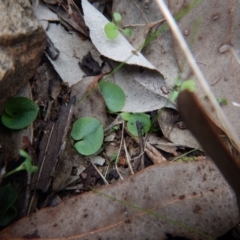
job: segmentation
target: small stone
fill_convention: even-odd
[[[221,47],[219,48],[219,52],[222,53],[224,53],[228,51],[231,47],[229,44],[225,44],[221,45]]]

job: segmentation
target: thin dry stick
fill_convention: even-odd
[[[228,136],[232,141],[237,150],[240,152],[240,142],[238,137],[229,122],[226,116],[223,112],[218,103],[208,84],[198,66],[195,61],[193,56],[187,45],[187,44],[182,35],[174,19],[166,5],[163,0],[157,0],[158,5],[167,21],[172,32],[179,44],[189,63],[189,64],[202,86],[202,87],[211,103],[212,103],[213,107],[217,114],[222,124],[225,131]]]
[[[123,142],[125,153],[128,165],[132,175],[133,173],[134,175],[134,172],[132,168],[132,166],[130,162],[130,158],[129,154],[127,150],[125,139],[124,138]]]
[[[29,204],[27,214],[29,214],[32,206],[33,202],[36,192],[39,181],[42,171],[45,161],[49,145],[53,130],[55,126],[55,123],[54,123],[51,129],[48,140],[47,145],[45,151],[44,157],[42,161],[41,165],[38,171],[38,173],[36,185],[32,196]]]
[[[124,179],[120,173],[118,168],[116,163],[115,166],[117,172],[120,177],[121,180],[125,180]]]
[[[133,27],[143,27],[147,25],[150,27],[148,28],[152,28],[157,25],[164,22],[166,20],[164,19],[160,19],[160,20],[153,22],[152,22],[145,24],[134,24],[126,25],[122,26],[122,28]]]
[[[103,180],[106,184],[106,185],[110,185],[109,184],[106,179],[99,170],[96,166],[91,160],[90,162],[95,169],[102,178]]]
[[[124,121],[123,120],[122,127],[122,133],[120,145],[119,150],[117,156],[116,160],[117,158],[117,161],[118,161],[122,147],[123,143],[124,128],[125,123],[124,125]],[[124,180],[119,171],[117,165],[117,164],[116,162],[115,167],[121,179]]]

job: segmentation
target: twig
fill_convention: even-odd
[[[115,167],[118,174],[121,180],[125,180],[124,179],[120,173],[118,168],[116,163]]]
[[[152,161],[155,164],[160,164],[167,161],[159,151],[153,146],[149,143],[146,143],[146,146],[145,151],[148,156]]]
[[[48,105],[46,114],[44,119],[45,123],[50,117],[50,115],[52,108],[53,100],[52,100],[48,102]]]
[[[95,169],[102,178],[106,185],[110,185],[109,184],[106,179],[99,170],[96,166],[91,160],[90,162]]]
[[[40,167],[38,171],[37,179],[34,191],[29,204],[27,214],[29,214],[33,203],[33,201],[35,197],[36,192],[40,177],[42,173],[42,171],[45,161],[49,145],[51,137],[52,134],[55,126],[55,123],[52,124],[54,125],[52,125],[48,140],[45,151],[44,157]]]
[[[131,172],[131,174],[134,174],[134,172],[132,168],[132,166],[130,162],[130,157],[128,152],[127,149],[125,140],[123,141],[124,145],[124,148],[127,161],[129,168]]]
[[[187,59],[192,70],[195,74],[202,86],[202,87],[211,103],[212,103],[213,107],[217,114],[222,124],[225,131],[228,136],[232,141],[237,150],[240,152],[240,142],[238,137],[236,133],[233,129],[226,116],[222,110],[216,99],[203,75],[195,61],[191,52],[187,45],[187,44],[182,35],[179,28],[176,23],[168,8],[163,0],[157,0],[158,5],[167,21],[172,32],[179,44],[186,58]]]
[[[117,161],[115,162],[115,166],[118,173],[121,179],[124,180],[120,173],[118,169],[117,164],[119,158],[123,143],[124,128],[125,123],[124,125],[124,121],[123,120],[122,127],[122,132],[120,145],[119,150],[117,155],[117,159],[116,157]]]
[[[157,25],[165,21],[165,19],[160,19],[160,20],[153,22],[152,22],[145,24],[134,24],[126,25],[122,26],[122,28],[133,27],[143,27],[147,25],[150,27],[148,28],[152,28]]]

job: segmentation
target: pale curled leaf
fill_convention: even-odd
[[[96,58],[101,63],[99,56],[99,54],[95,49],[90,41],[85,40],[81,40],[81,38],[74,32],[69,33],[65,30],[63,26],[50,23],[47,33],[49,37],[54,44],[55,47],[61,51],[57,60],[52,60],[49,56],[49,59],[54,67],[54,68],[64,82],[66,82],[71,86],[79,82],[85,75],[83,71],[79,66],[79,60],[82,60],[84,56],[90,52],[95,60]]]
[[[240,218],[234,193],[229,187],[215,166],[211,161],[199,161],[186,164],[180,163],[157,165],[148,168],[131,177],[127,178],[124,182],[117,182],[116,184],[98,189],[99,194],[92,192],[80,195],[69,199],[56,206],[43,209],[23,219],[3,230],[0,234],[2,238],[9,239],[15,237],[32,236],[37,232],[39,238],[70,238],[84,239],[88,238],[93,239],[107,239],[113,236],[117,239],[165,239],[167,233],[192,239],[206,239],[206,236],[200,235],[181,226],[186,224],[194,229],[212,236],[217,237],[223,234],[236,224]],[[180,224],[178,225],[169,222],[158,216],[160,215],[175,220]],[[151,209],[153,214],[139,209]],[[123,202],[116,201],[116,199],[122,200]]]
[[[146,112],[162,108],[163,107],[168,107],[175,108],[175,105],[171,103],[168,99],[168,95],[161,90],[165,86],[165,82],[163,78],[158,72],[148,69],[147,69],[140,73],[138,66],[133,66],[125,65],[114,74],[114,82],[122,88],[126,96],[127,96],[125,105],[122,110],[126,112]],[[112,63],[113,67],[115,67],[117,63]]]
[[[120,32],[117,38],[113,40],[108,39],[104,31],[105,25],[110,22],[93,6],[86,0],[82,0],[82,6],[84,14],[84,19],[86,24],[90,30],[90,36],[93,43],[99,52],[103,55],[109,58],[119,62],[125,62],[128,64],[132,64],[141,66],[152,69],[157,69],[140,53],[137,55],[132,54],[132,50],[136,50],[125,38]]]

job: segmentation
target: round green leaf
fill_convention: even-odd
[[[121,18],[122,19],[120,14],[118,12],[114,12],[113,16],[115,21],[118,23],[121,22]]]
[[[30,125],[36,118],[39,110],[37,105],[31,100],[27,98],[23,97],[14,97],[7,101],[6,105],[5,106],[4,112],[1,119],[2,119],[2,123],[7,127],[11,129],[22,129]]]
[[[183,82],[181,86],[181,90],[190,90],[188,91],[193,92],[195,89],[195,85],[196,85],[195,81],[191,80],[187,80]]]
[[[146,114],[142,113],[133,113],[129,119],[127,123],[127,127],[130,132],[135,136],[138,136],[138,133],[136,123],[138,121],[142,124],[143,128],[142,134],[143,134],[149,131],[151,125],[150,116]]]
[[[114,23],[110,22],[106,24],[104,28],[104,30],[108,38],[112,40],[116,38],[117,38],[118,34],[118,29],[116,25]]]
[[[123,120],[128,121],[130,119],[131,115],[131,114],[127,112],[124,112],[119,115],[121,116]]]
[[[125,29],[124,30],[124,34],[129,37],[130,37],[132,33],[131,29],[127,28]]]
[[[100,89],[100,91],[104,99],[108,109],[113,112],[117,112],[121,110],[124,107],[126,99],[126,96],[121,88],[117,85],[113,83],[103,81],[99,83]]]
[[[96,153],[100,148],[103,142],[104,133],[102,124],[95,118],[89,117],[85,117],[77,120],[73,125],[72,132],[71,130],[71,135],[74,140],[79,140],[74,146],[79,153],[83,155],[90,155]]]

